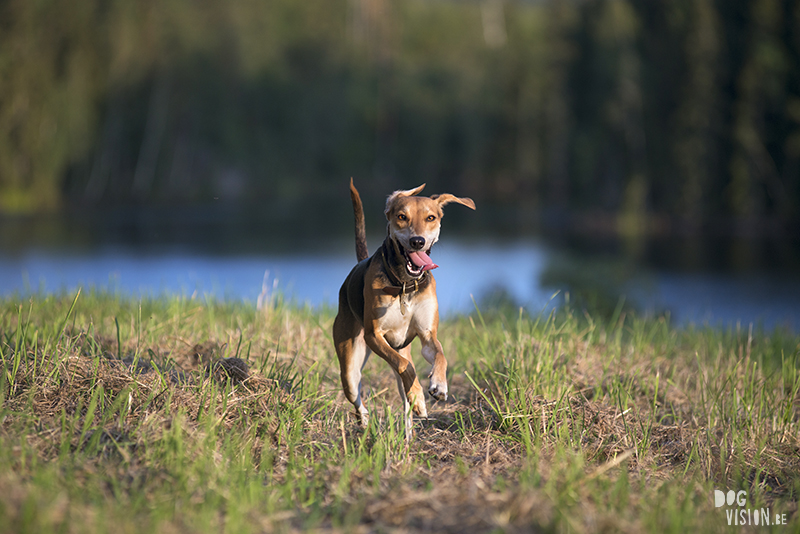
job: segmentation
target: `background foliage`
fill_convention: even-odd
[[[188,204],[215,199],[259,202],[276,197],[288,202],[311,194],[323,199],[353,175],[370,196],[425,181],[434,190],[453,189],[489,204],[514,205],[521,221],[541,216],[554,223],[568,216],[623,232],[737,229],[766,234],[798,232],[800,188],[800,0],[589,0],[585,1],[313,0],[304,1],[120,0],[6,0],[0,4],[0,208],[9,213],[53,210],[65,207],[145,203]]]

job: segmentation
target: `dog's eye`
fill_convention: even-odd
[[[406,215],[401,213],[401,214],[398,215],[398,219],[402,221],[406,221],[407,220],[407,216]]]
[[[426,219],[428,222],[431,222],[435,220],[437,218],[433,215],[429,215]]]

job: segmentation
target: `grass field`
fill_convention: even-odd
[[[751,329],[674,329],[666,319],[642,320],[620,314],[606,321],[567,312],[542,316],[473,315],[443,322],[439,334],[449,361],[450,399],[445,403],[428,401],[429,419],[416,421],[413,440],[405,442],[396,384],[387,364],[373,355],[366,367],[364,381],[372,414],[368,428],[357,428],[351,406],[343,398],[330,333],[334,312],[288,305],[278,298],[258,312],[254,306],[177,297],[136,299],[88,290],[78,294],[0,300],[0,533],[132,532],[685,532],[762,531],[763,512],[788,524],[773,531],[799,531],[797,504],[800,493],[800,336]],[[746,490],[745,503],[715,507],[714,490]],[[734,514],[752,523],[745,527],[727,527]],[[415,342],[416,362],[421,375],[428,373]]]

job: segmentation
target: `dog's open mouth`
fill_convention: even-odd
[[[406,265],[407,271],[414,276],[420,276],[423,272],[437,268],[439,266],[434,263],[425,251],[404,251],[407,260]]]

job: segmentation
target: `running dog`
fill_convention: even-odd
[[[455,202],[475,210],[473,199],[444,194],[428,197],[416,196],[426,185],[409,190],[394,192],[387,198],[385,212],[388,222],[388,234],[382,245],[372,256],[368,256],[363,209],[360,196],[351,179],[350,190],[355,219],[356,252],[358,263],[350,272],[340,289],[338,313],[333,324],[333,337],[341,371],[341,378],[345,396],[355,407],[357,416],[362,425],[367,424],[368,412],[361,395],[362,370],[371,351],[386,361],[395,372],[400,395],[403,400],[406,428],[410,433],[412,420],[411,409],[418,417],[427,418],[425,399],[410,354],[410,345],[415,336],[421,339],[423,357],[432,365],[428,392],[436,400],[446,400],[448,391],[446,374],[447,364],[437,333],[439,320],[436,284],[431,270],[438,267],[429,256],[431,247],[438,241],[444,205]]]

